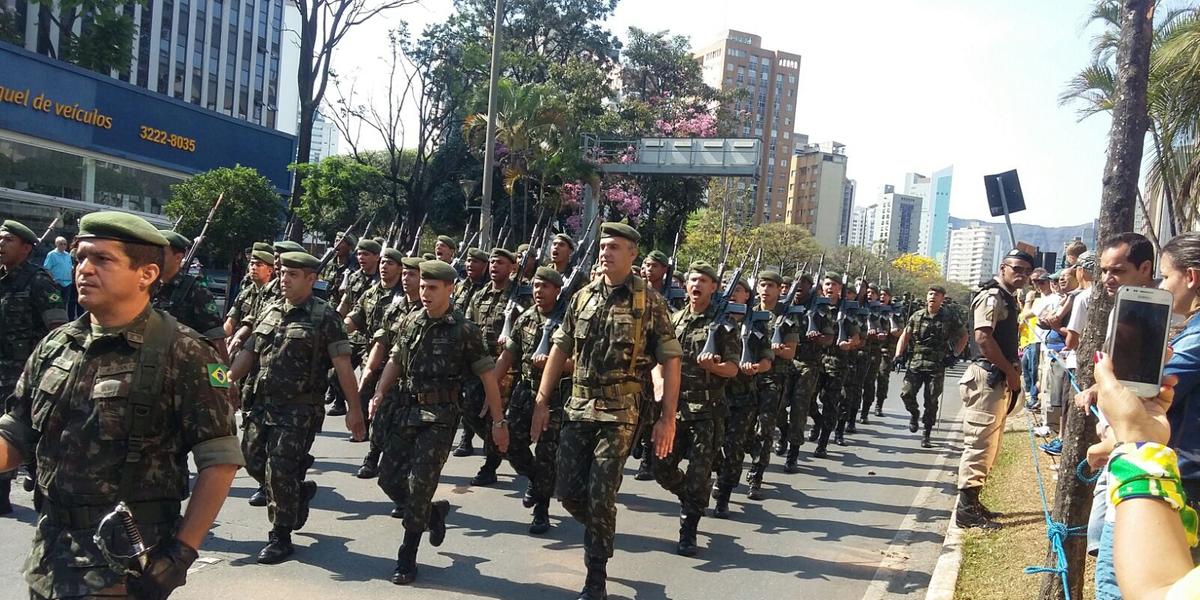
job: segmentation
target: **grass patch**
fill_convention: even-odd
[[[995,531],[967,530],[963,537],[963,555],[955,595],[959,600],[1017,600],[1038,598],[1043,574],[1026,575],[1024,567],[1044,564],[1047,545],[1046,530],[1027,431],[1022,430],[1005,433],[1001,450],[982,495],[982,500],[991,510],[1005,513],[1000,520],[1004,527]],[[1039,461],[1049,501],[1053,506],[1056,482],[1050,457],[1039,451]],[[1086,566],[1084,598],[1094,598],[1093,575],[1094,561],[1089,559]]]

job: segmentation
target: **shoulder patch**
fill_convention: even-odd
[[[217,363],[210,363],[206,365],[208,376],[208,380],[210,387],[222,389],[229,389],[231,384],[228,370],[224,365]]]

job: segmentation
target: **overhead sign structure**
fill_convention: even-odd
[[[1012,213],[1023,211],[1026,207],[1017,171],[1015,169],[1006,172],[985,176],[984,180],[991,216],[1004,216],[1010,237],[1011,247],[1016,248],[1017,244],[1010,217]]]

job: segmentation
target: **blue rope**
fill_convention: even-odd
[[[1103,470],[1099,470],[1089,475],[1086,474],[1089,466],[1087,460],[1083,459],[1077,466],[1076,471],[1076,475],[1080,482],[1090,485],[1097,482]]]
[[[1068,565],[1064,545],[1067,537],[1086,535],[1086,526],[1070,527],[1063,523],[1055,521],[1052,518],[1038,458],[1038,451],[1032,427],[1028,428],[1029,441],[1037,478],[1041,503],[1047,530],[1047,537],[1056,556],[1056,563],[1054,567],[1041,567],[1029,566],[1024,569],[1025,574],[1054,573],[1060,575],[1065,600],[1070,600],[1069,586],[1067,581]]]

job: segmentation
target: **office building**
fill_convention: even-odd
[[[797,148],[791,162],[788,178],[785,211],[783,215],[785,222],[806,227],[821,244],[828,246],[844,244],[849,228],[854,191],[846,177],[847,159],[844,145],[836,142],[825,144],[810,144]],[[846,201],[848,197],[852,205],[847,206]]]
[[[309,162],[315,163],[326,157],[336,155],[339,148],[340,133],[334,123],[325,118],[319,111],[314,116]]]
[[[893,185],[885,185],[878,204],[866,208],[864,229],[865,233],[864,247],[882,256],[890,257],[917,252],[922,201],[920,197],[895,192]]]
[[[951,194],[953,175],[953,166],[949,166],[933,173],[930,179],[928,196],[923,206],[921,242],[919,253],[935,260],[946,271],[950,229],[949,221]]]
[[[793,136],[801,56],[797,54],[763,48],[761,36],[729,29],[723,38],[697,50],[694,55],[701,65],[705,82],[716,89],[743,89],[749,95],[732,108],[735,113],[742,112],[746,115],[733,132],[734,136],[759,138],[763,144],[762,164],[756,181],[743,181],[736,184],[752,192],[753,224],[785,219],[790,168],[794,149],[807,143],[807,138],[800,144]]]
[[[966,227],[952,230],[949,237],[948,256],[946,270],[946,277],[950,281],[973,287],[995,275],[998,258],[998,245],[996,235],[993,229],[981,223],[975,222]]]
[[[869,225],[866,218],[867,207],[853,207],[848,232],[847,240],[845,245],[849,247],[859,247],[863,248],[867,247],[867,233]]]

